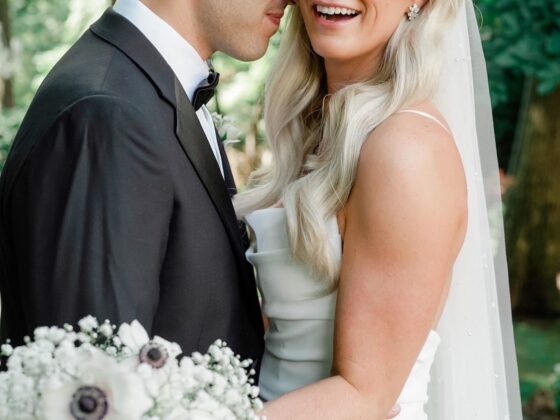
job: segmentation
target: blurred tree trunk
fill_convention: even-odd
[[[512,172],[516,179],[515,185],[511,188],[506,196],[506,208],[505,225],[507,240],[513,310],[517,315],[546,316],[560,315],[560,285],[558,281],[560,274],[560,89],[546,96],[538,96],[535,92],[532,82],[527,104],[520,116],[524,123],[515,146],[517,154]]]
[[[11,30],[8,5],[8,0],[0,0],[0,22],[2,29],[2,39],[1,41],[5,49],[9,49],[11,40]],[[11,76],[6,79],[2,80],[3,87],[2,104],[2,108],[9,108],[14,106],[13,80],[12,80]]]

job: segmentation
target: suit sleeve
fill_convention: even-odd
[[[22,295],[32,300],[26,306],[28,330],[40,325],[60,325],[65,322],[73,323],[88,314],[117,323],[138,319],[150,331],[158,303],[160,272],[165,255],[173,206],[173,190],[165,158],[166,143],[157,134],[148,117],[126,101],[106,96],[94,96],[82,100],[63,112],[34,149],[18,186],[19,196],[15,201],[14,212],[23,212],[27,220],[16,234],[22,245],[18,267],[23,272]]]

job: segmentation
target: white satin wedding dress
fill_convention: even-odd
[[[337,292],[330,292],[326,282],[314,277],[307,266],[294,259],[289,248],[285,210],[281,208],[270,208],[256,211],[246,216],[246,221],[252,231],[254,240],[246,255],[256,269],[258,286],[262,297],[264,313],[270,322],[265,339],[265,348],[259,381],[262,399],[270,400],[301,387],[328,377],[331,369],[335,307]],[[431,331],[398,399],[402,409],[396,420],[426,420],[424,406],[428,399],[428,386],[430,379],[430,369],[441,338],[435,331]],[[329,221],[329,228],[331,244],[341,257],[341,241],[335,217]]]

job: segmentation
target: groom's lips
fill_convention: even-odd
[[[279,12],[270,12],[266,15],[269,19],[274,25],[279,26],[284,13],[283,11]]]

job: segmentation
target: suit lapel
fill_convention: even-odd
[[[222,141],[218,140],[218,144],[223,166],[224,176],[225,181],[227,186],[230,197],[233,198],[237,191],[234,178],[227,156],[224,146],[224,144]],[[240,221],[239,224],[239,229],[241,234],[242,248],[244,252],[249,248],[250,244],[247,227],[244,222]],[[217,138],[220,139],[219,133],[216,131]]]
[[[234,247],[239,255],[243,259],[242,244],[234,210],[228,188],[232,188],[225,183],[219,168],[218,163],[213,153],[193,107],[178,80],[175,78],[175,92],[177,107],[177,122],[176,133],[182,148],[194,167],[224,224]],[[231,174],[227,160],[222,157],[226,179]]]
[[[176,135],[182,149],[193,166],[212,201],[227,232],[236,255],[240,260],[244,262],[244,253],[242,247],[242,243],[232,203],[217,162],[191,103],[172,70],[156,49],[140,31],[125,18],[109,8],[100,19],[91,27],[91,31],[99,37],[113,45],[125,54],[140,67],[158,90],[161,96],[176,110]],[[227,178],[231,172],[228,165],[226,170],[227,159],[224,159],[224,168]]]

